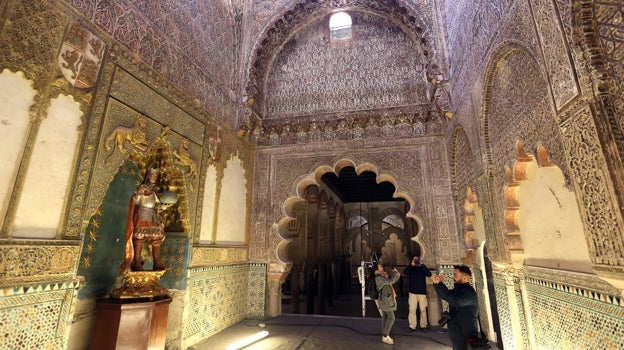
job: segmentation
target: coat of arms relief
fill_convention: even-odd
[[[106,43],[78,23],[74,22],[68,26],[58,58],[58,65],[64,77],[74,86],[78,88],[85,89],[92,87],[96,82],[98,77],[103,58],[106,50]]]

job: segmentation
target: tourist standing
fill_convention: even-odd
[[[409,305],[408,320],[409,327],[412,331],[417,329],[417,316],[416,318],[417,309],[420,309],[419,329],[425,331],[428,325],[427,316],[427,308],[428,304],[426,292],[426,277],[431,277],[431,272],[424,264],[418,255],[415,255],[408,266],[404,270],[404,275],[409,276],[409,290],[408,305]]]

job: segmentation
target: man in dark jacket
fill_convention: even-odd
[[[428,325],[427,318],[427,310],[426,281],[426,277],[431,277],[431,272],[423,263],[419,256],[414,256],[410,264],[404,270],[404,274],[409,277],[409,294],[408,303],[409,307],[408,318],[408,322],[410,330],[416,330],[416,312],[417,308],[420,308],[420,319],[419,326],[421,330],[425,331]]]
[[[443,277],[436,274],[433,278],[434,287],[440,298],[448,302],[450,318],[448,322],[448,334],[453,346],[453,350],[467,350],[466,342],[470,338],[478,338],[478,299],[476,291],[469,283],[471,276],[470,268],[464,265],[456,266],[453,274],[454,288],[449,290],[443,282],[442,284]]]

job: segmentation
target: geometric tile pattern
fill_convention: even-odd
[[[199,342],[246,318],[263,318],[265,313],[265,295],[267,275],[267,269],[266,264],[250,263],[209,267],[204,267],[190,270],[187,285],[185,320],[185,324],[182,336],[182,348],[186,348]]]
[[[77,294],[78,282],[74,281],[17,287],[2,290],[0,296],[0,349],[66,349],[71,323],[71,314],[73,303]]]
[[[601,349],[624,349],[624,304],[621,296],[609,295],[581,288],[528,278],[526,282],[534,327],[537,348],[545,348],[554,344],[560,349]]]
[[[511,314],[509,308],[509,301],[507,293],[506,277],[502,274],[493,272],[495,290],[495,294],[497,305],[497,309],[499,317],[500,327],[501,331],[500,338],[505,349],[515,349],[514,337],[511,320]]]
[[[75,272],[75,264],[80,253],[80,242],[76,240],[29,240],[21,239],[17,240],[0,240],[0,286],[12,286],[29,284],[42,283],[51,279],[58,280],[70,279]]]
[[[489,320],[487,316],[488,310],[488,304],[486,304],[484,298],[485,292],[483,286],[484,277],[481,270],[477,268],[472,268],[473,278],[473,286],[475,289],[479,298],[479,324],[484,333],[489,337],[488,330],[490,327]]]
[[[532,320],[536,348],[543,349],[555,348],[560,349],[624,349],[624,298],[618,295],[564,283],[551,281],[540,278],[526,277],[525,281],[527,298]],[[502,335],[500,335],[505,349],[529,349],[529,342],[524,313],[525,313],[519,277],[494,272],[494,279],[497,307]],[[508,294],[508,283],[512,277],[517,306],[518,315],[511,315]],[[515,334],[512,325],[512,318],[519,321],[521,334]]]

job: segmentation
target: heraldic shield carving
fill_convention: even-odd
[[[58,65],[64,77],[75,87],[85,89],[92,87],[96,82],[104,55],[106,48],[106,43],[78,23],[74,22],[68,26],[58,58]]]

